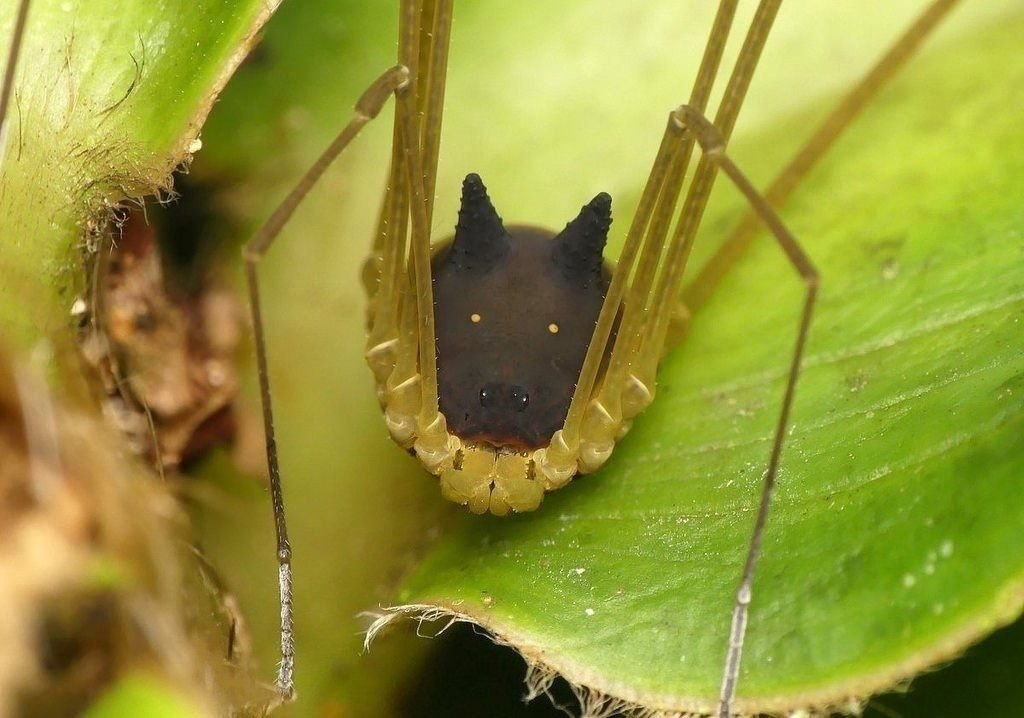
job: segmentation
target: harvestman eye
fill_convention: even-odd
[[[527,408],[529,401],[529,396],[525,391],[518,387],[512,387],[510,399],[511,397],[512,406],[515,411],[522,412]]]

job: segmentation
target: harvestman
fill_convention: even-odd
[[[611,220],[611,198],[601,192],[559,234],[503,224],[477,175],[466,177],[456,236],[432,249],[429,241],[453,0],[402,1],[398,63],[370,86],[357,103],[356,114],[243,250],[254,326],[280,572],[281,658],[277,682],[283,698],[293,694],[291,557],[277,457],[256,266],[305,194],[365,124],[377,116],[392,93],[397,100],[390,174],[372,255],[366,266],[370,327],[367,353],[391,435],[440,478],[445,496],[481,514],[537,509],[545,492],[563,487],[575,474],[597,470],[636,415],[653,400],[657,367],[680,296],[683,270],[718,170],[722,170],[748,200],[752,209],[682,296],[691,311],[701,304],[750,242],[760,222],[766,225],[807,288],[753,532],[735,601],[718,711],[724,717],[731,716],[756,565],[819,279],[806,254],[774,212],[869,99],[898,70],[957,0],[935,0],[837,107],[762,196],[724,152],[781,0],[761,0],[713,121],[704,115],[735,13],[736,1],[721,1],[689,101],[672,112],[617,265],[609,271],[600,259]],[[530,344],[548,360],[562,358],[565,375],[552,382],[532,371],[535,360],[497,362],[513,344],[500,318],[500,306],[528,300],[536,291],[547,292],[545,308],[564,312],[538,325],[536,337],[569,341]],[[0,94],[0,140],[30,2],[20,0]],[[673,230],[671,226],[695,143],[702,151]],[[484,304],[500,283],[524,296]],[[556,284],[533,284],[538,276]]]

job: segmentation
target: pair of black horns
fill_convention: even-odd
[[[509,237],[479,175],[471,173],[464,179],[460,210],[452,250],[455,259],[462,267],[482,269],[491,266],[508,251]],[[602,255],[611,221],[611,196],[603,192],[593,198],[553,241],[552,259],[567,275],[580,276],[601,275]]]

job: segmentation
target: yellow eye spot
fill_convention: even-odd
[[[548,331],[553,334],[557,334],[558,333],[560,328],[559,328],[558,324],[554,323],[550,323],[548,326]]]
[[[471,313],[470,318],[471,322],[476,323],[480,323],[482,319],[481,315],[477,313]]]

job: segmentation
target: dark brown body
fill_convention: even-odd
[[[610,197],[601,194],[559,235],[543,229],[519,226],[503,227],[476,175],[467,177],[459,223],[453,243],[434,256],[433,272],[440,409],[450,432],[464,440],[523,450],[545,447],[564,420],[609,281],[600,258],[610,220]]]

